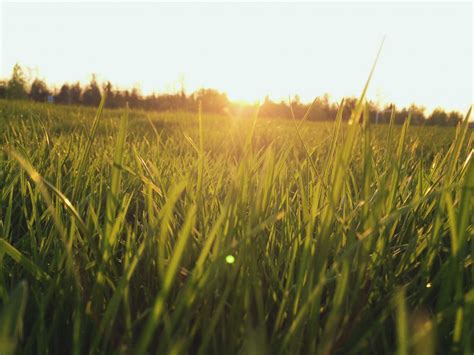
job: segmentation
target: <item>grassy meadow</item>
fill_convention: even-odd
[[[466,121],[456,128],[424,127],[370,124],[362,103],[357,106],[349,123],[341,121],[341,109],[334,122],[243,118],[179,112],[161,113],[59,106],[0,100],[0,353],[73,354],[97,353],[140,354],[293,354],[368,353],[427,354],[468,353],[474,352],[474,230],[473,195],[474,181],[473,134]]]

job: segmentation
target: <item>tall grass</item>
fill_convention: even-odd
[[[0,353],[235,353],[420,353],[473,352],[474,286],[473,190],[474,186],[473,135],[465,121],[455,131],[448,128],[411,128],[408,119],[403,127],[370,125],[362,96],[349,123],[342,121],[343,102],[334,124],[256,119],[242,119],[181,113],[157,114],[99,109],[94,121],[92,110],[1,101],[0,206]]]

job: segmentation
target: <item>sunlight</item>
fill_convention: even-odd
[[[183,87],[190,93],[204,86],[227,92],[230,99],[254,102],[268,96],[277,101],[298,94],[306,103],[328,91],[336,102],[345,96],[358,95],[383,34],[388,37],[368,95],[369,99],[406,106],[414,102],[430,109],[439,106],[464,112],[472,101],[472,23],[470,3],[449,4],[341,3],[260,4],[256,3],[226,4],[180,4],[146,3],[139,6],[129,3],[119,3],[115,6],[95,3],[73,3],[27,4],[6,2],[4,6],[2,76],[7,77],[16,61],[31,69],[53,85],[64,81],[88,83],[91,73],[96,73],[99,80],[110,80],[121,88],[140,86],[142,93],[175,91]],[[113,28],[105,43],[102,29]]]

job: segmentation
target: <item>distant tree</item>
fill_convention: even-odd
[[[455,126],[464,119],[461,113],[454,111],[448,113],[441,108],[436,108],[431,114],[428,118],[427,123],[431,125]]]
[[[358,99],[354,97],[349,97],[344,99],[344,104],[343,117],[342,115],[343,120],[349,120],[356,106]]]
[[[461,113],[454,111],[453,111],[449,113],[448,118],[447,124],[451,126],[455,126],[459,123],[463,121],[463,116]]]
[[[337,113],[338,109],[336,105],[335,104],[331,104],[330,99],[330,97],[328,93],[324,93],[322,97],[318,99],[320,103],[320,108],[322,112],[322,114],[320,118],[322,120],[335,120]]]
[[[369,99],[366,103],[368,110],[369,117],[368,115],[368,117],[370,122],[376,122],[378,111],[379,113],[380,108],[377,102],[370,100]]]
[[[71,97],[70,86],[66,83],[61,86],[61,87],[58,94],[55,97],[55,102],[62,104],[71,104]]]
[[[408,109],[404,107],[400,110],[397,110],[395,113],[395,124],[400,125],[404,124],[404,123],[407,119],[410,113],[409,109]]]
[[[285,102],[281,101],[280,103],[276,103],[271,100],[267,94],[264,100],[260,107],[259,116],[264,117],[288,118],[292,117],[291,116],[291,111],[289,106]],[[296,100],[294,100],[294,104],[298,105],[300,103]]]
[[[428,124],[435,125],[447,125],[448,123],[449,117],[447,113],[441,108],[436,108],[431,114],[428,119]]]
[[[130,101],[130,95],[131,97],[129,90],[125,90],[123,93],[123,106],[125,106],[127,102],[128,104]]]
[[[15,64],[13,68],[13,72],[11,77],[7,84],[5,96],[11,99],[27,99],[28,95],[26,89],[26,80],[22,69],[19,64]]]
[[[425,123],[425,116],[424,114],[425,108],[421,106],[417,106],[416,104],[411,104],[408,109],[409,112],[411,112],[411,123],[415,125],[421,125]]]
[[[81,97],[82,89],[79,82],[76,82],[75,84],[70,87],[70,103],[76,105],[82,104],[81,103]]]
[[[116,107],[120,108],[121,107],[125,107],[125,103],[126,101],[124,96],[124,92],[119,90],[115,90],[117,91],[114,91],[113,102],[113,106]]]
[[[330,103],[329,94],[326,93],[320,97],[316,98],[315,102],[313,103],[307,119],[314,121],[323,121],[334,120],[336,116],[337,110],[336,105]],[[311,104],[307,104],[304,108],[304,112],[310,109]]]
[[[223,114],[228,113],[239,115],[254,115],[258,105],[254,105],[230,102],[226,94],[213,89],[201,89],[190,95],[186,94],[183,83],[180,91],[170,93],[142,95],[139,88],[135,87],[130,90],[121,90],[113,87],[112,83],[108,81],[100,88],[94,74],[90,82],[83,90],[79,82],[72,85],[64,83],[55,96],[55,102],[62,104],[70,104],[96,106],[101,102],[101,90],[107,97],[106,107],[113,108],[125,107],[127,101],[131,108],[158,111],[184,110],[197,111],[198,101],[202,103],[203,112]],[[425,116],[425,108],[414,104],[398,110],[393,103],[383,107],[377,102],[367,101],[370,122],[389,123],[393,111],[395,124],[403,124],[411,114],[411,123],[415,125],[448,125],[453,126],[462,121],[463,117],[458,111],[447,112],[440,108],[436,108],[429,117]],[[304,103],[297,94],[290,103],[286,101],[274,102],[267,96],[262,104],[258,107],[260,116],[269,117],[291,118],[291,110],[297,119],[302,118],[309,111],[307,120],[320,121],[335,120],[340,104],[331,102],[328,94],[324,94],[316,99],[313,103]],[[0,81],[0,98],[21,99],[30,98],[36,101],[46,101],[51,93],[47,86],[42,80],[34,79],[28,94],[26,90],[27,81],[21,67],[16,63],[11,78],[7,81]],[[348,120],[352,113],[358,101],[355,97],[344,98],[344,103],[342,115],[343,120]]]
[[[6,97],[7,83],[5,81],[1,80],[0,81],[0,99],[1,99]]]
[[[128,101],[130,108],[139,108],[140,106],[140,96],[139,89],[135,87],[132,90],[132,91],[128,100]]]
[[[375,116],[375,122],[380,123],[389,123],[392,111],[395,106],[395,105],[391,103],[387,103],[389,104],[386,104],[382,107],[378,108],[378,111]]]
[[[101,98],[101,95],[99,87],[97,83],[95,75],[93,75],[91,81],[82,94],[82,103],[88,106],[98,106],[100,102]]]
[[[32,100],[40,102],[45,102],[51,93],[47,87],[47,86],[44,81],[43,81],[39,79],[35,79],[32,84],[31,87],[30,91],[29,96]]]
[[[190,110],[194,111],[198,106],[196,102],[193,97],[186,98],[181,95],[181,93],[174,94],[163,94],[159,95],[153,94],[142,100],[142,104],[148,109],[159,110],[157,111],[176,110],[180,109],[185,110]]]
[[[226,94],[225,94],[213,89],[200,89],[194,94],[196,101],[201,101],[203,111],[207,112],[218,113],[222,113],[229,103],[229,101]]]
[[[102,87],[104,95],[106,95],[106,107],[113,108],[117,108],[116,103],[114,99],[114,96],[113,87],[110,81],[107,81]]]
[[[288,109],[289,113],[290,111],[290,117],[292,117],[291,111],[293,111],[295,118],[300,119],[304,116],[308,108],[306,104],[305,106],[301,101],[301,99],[299,95],[295,95],[293,99],[291,101],[291,110],[289,106]],[[287,113],[286,115],[280,117],[284,117],[288,115]],[[285,106],[287,106],[286,103]]]

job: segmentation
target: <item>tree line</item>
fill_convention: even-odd
[[[115,87],[108,81],[100,85],[93,74],[88,86],[82,87],[79,82],[71,84],[65,83],[58,89],[50,89],[43,80],[36,78],[29,84],[20,65],[16,64],[13,69],[12,75],[8,80],[0,81],[0,99],[31,100],[39,102],[48,102],[66,105],[98,106],[103,94],[107,94],[106,107],[111,108],[122,108],[128,103],[131,108],[158,111],[182,110],[197,111],[199,101],[204,112],[220,114],[225,113],[237,115],[249,115],[255,111],[256,105],[232,103],[225,94],[213,89],[201,89],[188,95],[182,90],[176,93],[141,95],[138,89],[126,90]],[[396,108],[391,104],[381,107],[373,102],[368,101],[370,121],[377,123],[388,123],[394,109],[395,123],[402,124],[411,112],[413,124],[422,125],[433,125],[454,126],[463,119],[462,114],[456,111],[448,112],[440,108],[435,109],[430,115],[426,115],[423,107],[414,104],[404,108]],[[267,96],[260,106],[259,111],[259,116],[284,118],[303,117],[311,104],[301,102],[298,95],[289,102],[274,102]],[[335,119],[339,104],[330,101],[329,96],[325,94],[314,101],[307,119],[314,121],[329,121]],[[344,99],[343,119],[347,120],[357,101],[354,97]]]

